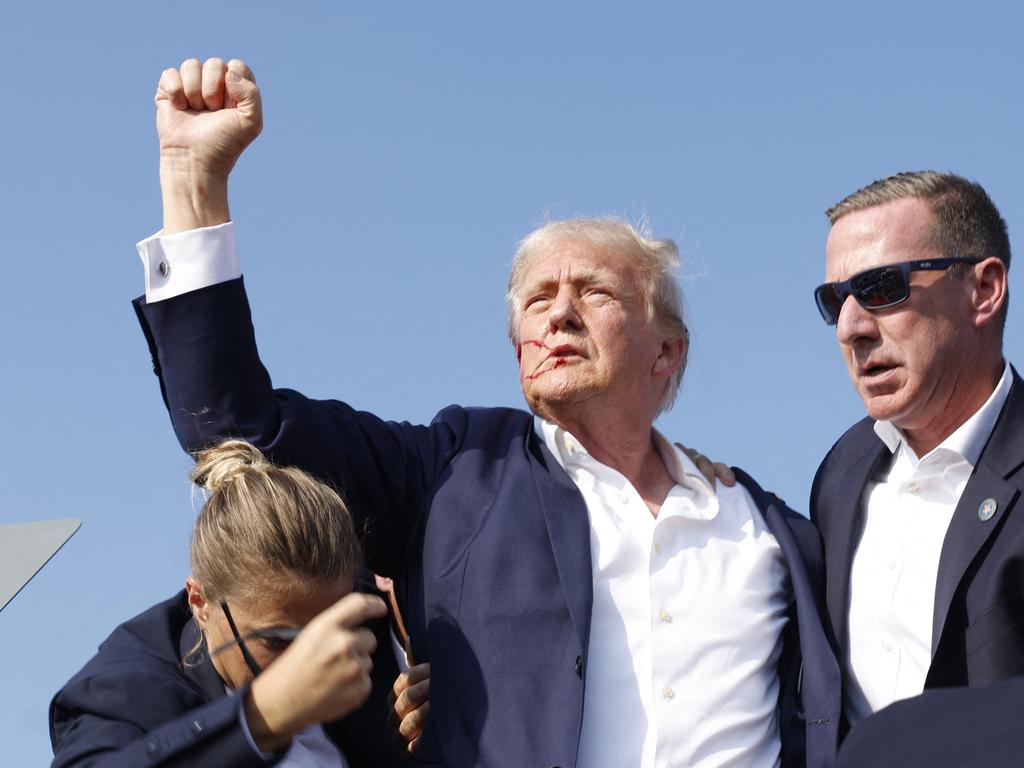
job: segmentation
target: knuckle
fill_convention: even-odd
[[[336,646],[336,652],[338,656],[347,657],[352,655],[355,648],[354,639],[350,633],[344,633],[338,639]]]
[[[410,700],[405,692],[396,699],[394,706],[395,711],[399,716],[404,718],[407,714],[413,710]]]

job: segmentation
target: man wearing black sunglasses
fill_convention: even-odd
[[[824,322],[833,325],[848,371],[869,415],[841,437],[822,463],[812,487],[811,514],[821,531],[826,555],[828,609],[844,672],[844,712],[850,726],[893,702],[937,687],[985,685],[1024,673],[1024,603],[1020,560],[1024,549],[1024,510],[1018,509],[1024,473],[1024,384],[1002,356],[1002,338],[1007,308],[1010,249],[1004,221],[983,188],[951,173],[903,173],[874,183],[847,197],[828,212],[832,226],[827,245],[826,282],[814,292]],[[882,743],[878,743],[887,755],[905,754]]]

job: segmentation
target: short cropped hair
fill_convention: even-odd
[[[566,241],[580,242],[602,251],[611,251],[631,256],[638,271],[641,296],[648,320],[655,323],[671,339],[688,339],[688,330],[683,320],[682,294],[673,273],[679,267],[678,248],[672,240],[652,238],[649,232],[615,218],[579,218],[551,222],[532,232],[519,243],[513,262],[506,298],[508,313],[508,334],[513,345],[518,347],[523,309],[520,291],[533,258],[548,251],[558,243]],[[659,413],[671,410],[680,386],[686,363],[686,352],[678,369],[671,377],[659,406]]]
[[[1009,269],[1011,254],[1006,222],[982,186],[955,174],[931,171],[901,173],[876,181],[849,195],[826,212],[829,221],[833,224],[848,213],[869,208],[900,199],[913,197],[923,199],[932,210],[934,217],[932,232],[933,245],[945,255],[975,258],[998,257]]]
[[[933,215],[930,237],[932,245],[944,255],[981,259],[994,256],[1000,259],[1008,270],[1010,266],[1011,252],[1006,222],[982,185],[952,173],[929,171],[899,173],[876,181],[856,191],[826,211],[826,216],[833,225],[846,214],[905,198],[918,198],[927,203]],[[1002,308],[999,326],[1004,324],[1009,301]]]

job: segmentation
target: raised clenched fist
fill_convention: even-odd
[[[256,138],[262,127],[262,109],[260,95],[251,71],[243,61],[235,59],[226,64],[220,58],[211,58],[201,64],[197,59],[185,60],[179,69],[167,69],[162,73],[155,98],[157,109],[156,119],[162,161],[170,160],[183,171],[204,172],[225,180],[243,150]]]

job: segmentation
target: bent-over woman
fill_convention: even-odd
[[[49,712],[56,767],[171,766],[285,766],[362,768],[406,764],[405,752],[388,721],[386,698],[398,673],[387,632],[385,603],[377,596],[354,590],[374,588],[356,583],[360,549],[347,508],[336,492],[297,469],[275,467],[248,443],[234,439],[200,453],[192,477],[209,495],[195,523],[190,549],[191,571],[184,590],[116,628],[96,654],[55,696]]]

